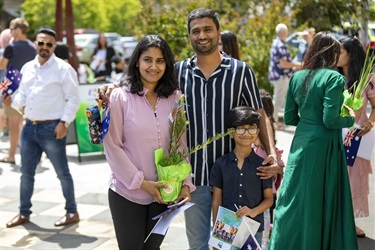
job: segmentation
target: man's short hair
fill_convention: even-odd
[[[281,23],[279,23],[276,27],[275,32],[276,30],[276,33],[278,36],[283,33],[283,32],[288,30],[287,26],[285,24]]]
[[[40,28],[37,32],[37,34],[46,34],[51,36],[55,38],[56,40],[56,32],[52,29],[47,27],[44,27]]]
[[[190,12],[188,16],[188,22],[187,26],[188,30],[188,34],[190,34],[190,24],[193,20],[198,19],[207,18],[211,18],[213,21],[218,31],[220,28],[220,27],[218,15],[214,10],[210,9],[203,8],[199,8]]]
[[[29,30],[29,25],[27,21],[23,19],[18,17],[19,18],[16,18],[12,20],[11,20],[10,24],[10,28],[15,29],[20,28],[22,32],[22,34],[27,34],[27,33]]]

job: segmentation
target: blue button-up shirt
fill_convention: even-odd
[[[176,69],[182,92],[185,94],[187,117],[189,122],[188,129],[188,146],[191,148],[206,141],[218,133],[225,133],[227,130],[227,115],[230,110],[238,106],[250,106],[257,110],[263,108],[256,79],[253,70],[245,62],[234,59],[222,53],[223,57],[221,63],[207,80],[196,64],[196,56],[183,61],[176,64]],[[233,147],[229,136],[213,142],[208,146],[191,155],[191,161],[194,185],[199,186],[209,185],[209,176],[212,165],[217,158],[229,152]]]
[[[245,160],[241,169],[238,168],[237,163],[237,158],[233,152],[233,151],[219,158],[212,167],[210,179],[210,185],[222,189],[222,206],[233,211],[236,211],[235,204],[240,207],[245,206],[253,208],[259,205],[264,199],[263,191],[268,188],[272,189],[272,178],[262,180],[256,175],[258,166],[260,166],[264,159],[259,156],[253,151]],[[254,218],[252,218],[262,224],[261,225],[258,232],[264,231],[264,219],[263,212]]]

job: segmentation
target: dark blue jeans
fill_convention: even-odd
[[[75,200],[73,180],[69,170],[66,152],[66,137],[62,139],[56,139],[54,130],[59,121],[33,125],[28,119],[22,131],[20,148],[21,158],[21,165],[20,169],[22,174],[21,177],[20,200],[20,213],[28,218],[31,213],[30,207],[32,206],[31,199],[34,189],[35,173],[36,168],[40,161],[42,153],[45,152],[50,160],[61,183],[63,194],[66,200],[65,210],[66,209],[68,213],[77,213],[77,208]]]

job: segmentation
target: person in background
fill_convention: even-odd
[[[11,42],[13,42],[13,38],[11,32],[12,31],[8,28],[6,29],[4,29],[0,34],[0,47],[1,53],[0,57],[3,55],[5,47]],[[0,101],[0,136],[9,133],[7,123],[7,118],[4,112],[2,101]],[[6,74],[6,70],[4,69],[0,69],[0,81],[2,82]],[[3,134],[3,130],[6,126],[7,128],[7,132]]]
[[[280,121],[279,116],[279,112],[284,108],[285,104],[285,98],[290,78],[293,74],[293,70],[299,69],[301,66],[301,62],[292,62],[291,54],[286,45],[285,40],[288,35],[288,29],[286,25],[281,23],[276,26],[276,31],[277,37],[273,40],[272,45],[270,51],[270,56],[269,73],[268,78],[274,88],[274,105],[275,109],[273,114],[275,121],[276,125],[276,129],[283,130],[285,127],[284,123]]]
[[[36,51],[35,46],[27,37],[27,33],[29,29],[29,25],[27,21],[20,18],[14,18],[10,23],[10,28],[14,41],[6,46],[3,55],[0,59],[0,69],[8,69],[10,65],[13,65],[16,69],[21,70],[22,66],[29,61],[33,60],[36,55]],[[7,156],[0,160],[0,162],[6,163],[15,164],[15,156],[17,147],[19,143],[22,128],[23,124],[23,116],[20,111],[8,106],[4,106],[4,110],[5,114],[8,118],[9,137],[10,143],[10,147]]]
[[[234,140],[234,150],[218,158],[213,165],[210,176],[210,185],[213,186],[212,211],[212,220],[214,225],[217,217],[219,205],[235,212],[239,218],[247,216],[259,222],[260,226],[257,232],[253,232],[256,239],[261,246],[262,243],[264,224],[263,212],[270,208],[273,203],[272,184],[272,179],[261,180],[257,175],[257,169],[265,159],[255,153],[251,146],[258,138],[259,126],[261,115],[252,108],[247,106],[238,106],[231,110],[227,116],[228,128],[234,129],[234,133],[230,135]]]
[[[93,54],[93,60],[90,65],[90,66],[95,73],[95,78],[101,77],[110,76],[112,71],[111,60],[111,59],[115,54],[113,47],[109,46],[108,45],[106,38],[103,33],[100,33],[99,35],[97,44]]]
[[[56,48],[54,52],[55,55],[59,58],[68,62],[69,58],[70,58],[70,54],[69,49],[67,45],[60,41],[57,41],[56,44]]]
[[[56,34],[54,30],[47,28],[41,28],[37,33],[36,39],[37,53],[35,59],[25,64],[21,69],[22,79],[17,93],[4,99],[4,104],[20,110],[24,109],[26,121],[22,131],[20,148],[21,160],[21,173],[19,213],[5,225],[9,228],[29,222],[32,207],[31,198],[33,194],[36,170],[44,151],[51,162],[60,181],[65,201],[66,214],[53,224],[57,226],[65,226],[79,221],[72,177],[70,173],[66,151],[66,140],[69,123],[74,120],[79,104],[78,81],[76,71],[65,61],[56,57],[53,52],[56,46]]]
[[[275,210],[275,220],[270,242],[269,250],[300,249],[320,249],[325,250],[332,249],[353,250],[358,249],[350,190],[350,186],[342,137],[342,128],[351,127],[360,117],[359,112],[355,112],[347,106],[350,116],[344,118],[340,115],[343,99],[343,92],[346,79],[336,71],[336,66],[340,56],[340,44],[334,36],[326,32],[320,32],[315,37],[305,57],[303,68],[292,76],[288,90],[284,117],[287,125],[297,126],[290,150],[286,167]]]
[[[309,45],[312,41],[315,35],[315,28],[309,28],[302,31],[303,32],[298,32],[294,33],[286,38],[285,41],[287,44],[298,49],[296,56],[293,58],[293,62],[303,62],[303,59],[307,51],[307,49]],[[302,36],[302,39],[297,38]]]
[[[168,186],[158,182],[158,177],[154,157],[154,151],[159,148],[163,148],[167,153],[170,143],[170,116],[176,108],[176,103],[179,99],[181,94],[174,70],[174,62],[173,55],[167,43],[160,36],[152,35],[147,35],[139,41],[131,57],[127,71],[127,79],[120,84],[124,87],[114,89],[109,100],[111,115],[109,128],[104,140],[104,146],[106,157],[112,172],[108,194],[109,204],[119,249],[159,249],[165,235],[153,234],[144,242],[146,238],[157,222],[151,219],[167,209],[167,204],[162,198],[158,189]],[[183,186],[177,201],[181,200],[186,197],[191,201],[190,194],[195,189],[190,176],[183,182]],[[182,147],[186,147],[186,137],[183,141]]]
[[[218,46],[219,46],[219,51],[223,51],[224,52],[228,55],[238,60],[240,60],[240,51],[238,41],[235,33],[225,30],[227,31],[222,31],[221,34]]]
[[[348,166],[349,175],[353,204],[355,218],[369,217],[369,203],[368,198],[370,191],[369,175],[373,173],[370,159],[367,159],[357,156],[353,166]],[[349,89],[349,92],[353,92],[353,84],[360,79],[361,70],[365,61],[366,54],[359,40],[353,37],[344,37],[339,40],[341,43],[341,54],[337,65],[340,73],[346,77],[346,82],[345,89]],[[359,121],[357,123],[362,128],[358,135],[362,136],[370,132],[370,130],[374,128],[375,114],[375,76],[369,76],[370,82],[362,95],[363,99],[363,104]],[[365,232],[356,225],[356,232],[358,237],[365,237]],[[367,116],[366,110],[368,102],[370,103],[371,111],[369,116]],[[372,152],[374,147],[367,149]]]
[[[113,69],[111,75],[111,81],[117,83],[119,83],[121,78],[123,75],[125,70],[126,62],[125,64],[125,59],[119,56],[116,55],[111,58],[111,61],[113,65]]]
[[[0,33],[0,48],[5,48],[8,44],[13,42],[13,37],[11,33],[11,29],[9,28],[5,29]]]

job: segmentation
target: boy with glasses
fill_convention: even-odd
[[[252,149],[252,145],[258,138],[260,120],[261,116],[254,108],[247,106],[240,106],[231,110],[227,116],[228,128],[234,129],[234,133],[230,136],[234,139],[235,145],[234,150],[218,158],[211,169],[210,180],[210,185],[213,186],[212,212],[213,222],[215,223],[219,207],[221,206],[236,212],[239,218],[247,216],[257,221],[261,224],[257,232],[253,232],[257,242],[261,245],[264,227],[264,221],[263,212],[273,205],[272,178],[261,180],[257,174],[257,169],[262,163],[264,159],[257,155]]]

